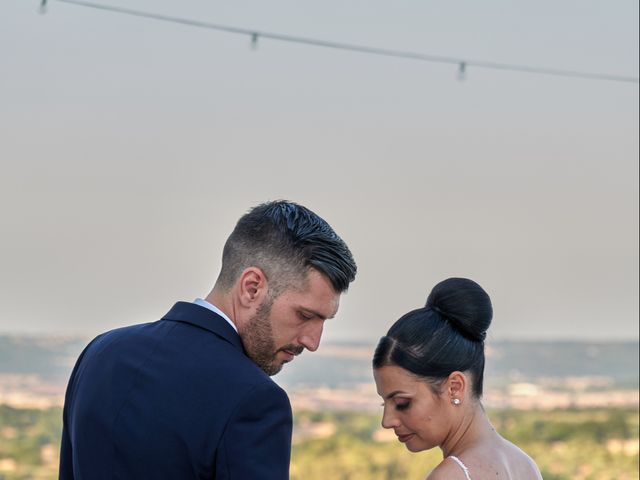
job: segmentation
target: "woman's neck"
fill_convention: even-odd
[[[500,437],[489,421],[480,403],[479,402],[467,411],[440,446],[444,457],[453,456],[459,456],[476,445],[490,441],[497,441]]]

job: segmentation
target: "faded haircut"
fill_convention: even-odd
[[[240,218],[226,242],[223,250],[222,267],[216,285],[224,290],[229,290],[244,270],[249,267],[258,267],[263,271],[269,283],[270,297],[276,297],[294,283],[304,281],[310,268],[314,268],[327,277],[336,292],[341,293],[347,290],[349,285],[355,278],[357,268],[351,252],[345,243],[324,219],[305,207],[292,202],[280,200],[258,205]]]

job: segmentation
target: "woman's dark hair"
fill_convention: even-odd
[[[437,284],[428,297],[425,307],[409,312],[399,319],[389,330],[386,336],[382,337],[376,349],[373,360],[373,369],[393,364],[404,369],[419,377],[427,379],[438,390],[441,384],[453,371],[470,372],[472,379],[472,392],[476,398],[481,397],[483,389],[484,355],[484,342],[487,330],[492,320],[492,306],[488,294],[474,281],[463,278],[450,278]]]

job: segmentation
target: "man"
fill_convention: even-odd
[[[110,331],[95,338],[82,353],[72,373],[66,394],[59,479],[188,479],[283,480],[288,478],[292,424],[291,407],[286,393],[269,378],[305,349],[313,352],[318,348],[325,320],[336,315],[340,295],[355,277],[357,267],[347,246],[323,219],[304,207],[291,202],[279,201],[259,205],[241,218],[224,246],[221,272],[210,295],[193,303],[179,302],[159,321]]]

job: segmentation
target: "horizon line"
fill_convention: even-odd
[[[484,343],[488,345],[495,343],[507,342],[522,343],[640,343],[640,337],[613,337],[605,338],[577,337],[559,336],[556,338],[544,337],[504,336],[494,338],[490,338]],[[78,332],[74,333],[66,332],[39,332],[17,331],[0,331],[0,337],[29,338],[83,339],[89,340],[103,332],[95,333],[88,333]],[[378,338],[356,337],[334,338],[323,339],[321,345],[344,345],[355,344],[362,345],[366,344],[377,343]]]

